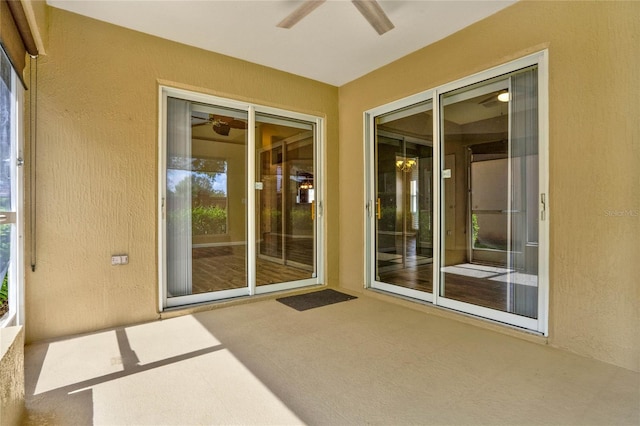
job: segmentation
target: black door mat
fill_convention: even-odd
[[[330,289],[326,289],[320,291],[276,299],[277,301],[297,310],[302,311],[346,301],[358,298],[357,297],[346,294]]]

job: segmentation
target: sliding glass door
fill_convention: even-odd
[[[433,232],[432,166],[433,162],[433,114],[431,101],[426,101],[376,117],[374,130],[375,134],[374,154],[375,158],[375,198],[374,205],[375,249],[374,254],[375,276],[373,287],[381,289],[387,289],[429,301],[432,288]]]
[[[318,238],[321,201],[319,195],[318,157],[319,118],[263,107],[243,105],[232,101],[162,87],[160,196],[161,240],[161,308],[238,297],[320,283]]]
[[[248,112],[194,102],[174,97],[167,97],[166,188],[166,292],[167,298],[176,300],[203,293],[217,292],[221,296],[231,297],[246,294],[247,285],[246,268],[246,158],[248,141],[247,130]]]
[[[444,180],[454,178],[457,190],[450,194],[443,190],[443,206],[456,205],[455,214],[442,216],[443,229],[454,230],[455,239],[443,238],[439,294],[441,298],[535,319],[538,315],[538,261],[539,196],[537,68],[531,67],[503,77],[445,93],[441,96],[442,122],[447,123],[442,134],[442,152],[466,160],[466,166],[451,171],[444,166],[442,172]],[[462,307],[454,303],[451,307]]]
[[[540,95],[546,92],[546,57],[544,52],[367,112],[368,169],[367,174],[368,223],[367,246],[367,286],[439,305],[546,334],[548,215],[547,202],[546,146],[544,100]]]
[[[256,114],[257,181],[259,182],[256,195],[256,220],[258,224],[256,285],[263,286],[290,281],[312,279],[316,277],[316,240],[315,157],[314,126],[308,122],[303,122],[265,114]]]

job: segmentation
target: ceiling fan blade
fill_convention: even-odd
[[[219,123],[226,125],[228,125],[232,128],[239,129],[247,129],[247,122],[242,120],[238,120],[232,117],[218,115],[210,114],[209,117],[209,121],[214,124]]]
[[[233,120],[228,123],[232,129],[247,129],[247,123],[243,121],[239,120]]]
[[[498,100],[497,95],[493,94],[491,96],[484,99],[478,102],[478,105],[481,105],[487,108],[491,108],[501,103]]]
[[[355,6],[365,18],[378,33],[380,35],[385,33],[394,28],[393,24],[387,16],[379,4],[376,0],[352,0],[352,2]]]
[[[326,1],[327,0],[307,0],[295,10],[281,21],[281,22],[277,24],[277,27],[289,29],[293,27],[297,23]]]

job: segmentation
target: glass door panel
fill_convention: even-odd
[[[426,293],[432,293],[433,223],[432,172],[433,156],[433,128],[432,103],[429,101],[376,117],[375,128],[375,251],[375,281],[377,285],[391,285]]]
[[[322,119],[313,116],[240,103],[230,100],[163,87],[161,102],[163,122],[160,152],[160,273],[161,279],[160,310],[164,308],[265,293],[321,283],[318,264],[322,262],[322,253],[317,247],[322,226],[318,221],[322,214],[322,203],[318,196],[319,185],[317,139],[321,137]]]
[[[546,51],[365,112],[367,220],[366,247],[366,286],[373,288],[547,334],[548,265],[547,186],[547,135],[539,131],[546,128],[546,100],[539,103],[538,96],[547,90]]]
[[[256,252],[256,285],[261,286],[280,283],[298,281],[316,277],[316,210],[315,133],[313,124],[296,120],[256,113],[256,177],[258,183],[256,187],[256,227],[257,231]]]
[[[185,300],[184,296],[217,292],[223,297],[248,293],[246,250],[246,190],[247,112],[217,107],[169,97],[167,103],[166,205],[167,295],[170,304],[182,304],[198,301],[192,298]]]
[[[441,99],[442,111],[442,151],[445,158],[453,158],[453,162],[442,161],[442,217],[443,241],[439,293],[440,297],[531,318],[537,318],[538,284],[538,148],[537,69],[534,67],[492,80],[444,94]]]
[[[19,300],[23,292],[22,263],[22,249],[19,243],[19,226],[22,216],[21,200],[22,182],[22,176],[18,160],[21,143],[18,130],[21,89],[16,84],[17,80],[14,72],[4,51],[0,48],[0,324],[5,325],[22,324],[24,315],[21,311]]]

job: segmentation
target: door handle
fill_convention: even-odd
[[[311,217],[312,221],[315,220],[315,201],[312,201],[311,206]]]
[[[9,223],[15,223],[16,221],[16,213],[14,212],[4,212],[0,213],[0,224]]]
[[[381,202],[380,198],[377,198],[376,205],[376,216],[379,221],[381,218]]]

